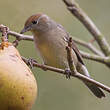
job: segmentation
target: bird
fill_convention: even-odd
[[[69,69],[69,65],[67,59],[67,52],[65,48],[68,44],[68,41],[70,37],[69,33],[65,30],[63,26],[56,22],[47,15],[42,13],[38,13],[29,17],[26,21],[23,28],[20,33],[22,34],[28,31],[31,31],[33,36],[34,36],[34,42],[37,52],[42,60],[44,64],[50,66],[62,69]],[[73,61],[77,70],[79,73],[84,75],[88,77],[90,77],[89,73],[83,61],[83,59],[74,41],[72,41],[72,55]],[[105,95],[103,91],[98,87],[94,84],[83,81],[84,83],[96,97],[100,98],[105,97]]]

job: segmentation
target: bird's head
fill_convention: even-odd
[[[51,26],[52,22],[51,24],[52,21],[47,15],[43,14],[37,14],[30,16],[26,21],[23,29],[20,33],[22,34],[28,31],[32,31],[33,33],[36,32],[42,32],[47,31],[50,27],[51,29]]]

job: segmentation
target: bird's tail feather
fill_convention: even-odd
[[[105,97],[105,95],[101,89],[96,86],[97,85],[85,83],[87,87],[91,90],[94,95],[99,98]]]
[[[87,87],[91,90],[94,95],[99,98],[105,97],[105,95],[101,89],[94,84],[83,81]],[[84,65],[82,65],[80,71],[79,72],[86,76],[90,77],[89,73],[88,72],[88,71]]]

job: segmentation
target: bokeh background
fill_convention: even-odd
[[[49,72],[49,71],[46,72],[38,68],[35,68],[32,70],[37,80],[38,84],[38,96],[36,102],[33,107],[32,110],[109,110],[110,108],[110,94],[106,92],[105,91],[106,97],[106,98],[101,99],[97,99],[96,97],[92,95],[82,82],[77,79],[73,78],[69,80],[66,79],[65,76],[57,74],[53,72]],[[66,7],[62,1],[63,0],[0,0],[0,24],[3,24],[7,26],[12,30],[18,32],[20,32],[23,27],[25,21],[30,15],[41,12],[45,13],[55,20],[56,21],[64,26],[67,31],[73,35],[88,42],[92,39],[92,37],[82,24],[74,17],[67,11]],[[102,32],[106,37],[107,41],[110,42],[110,0],[76,0],[79,4],[87,13],[97,26]],[[87,60],[84,60],[88,69],[91,74],[92,77],[97,80],[109,86],[110,86],[110,69],[105,66],[105,65],[95,62]],[[21,54],[22,55],[29,58],[34,58],[40,62],[41,63],[39,57],[35,51],[34,45],[33,42],[25,41],[21,41],[18,47],[17,47]],[[81,49],[87,51],[89,51],[84,48],[77,46]],[[10,37],[11,42],[13,39],[14,41],[13,37]],[[30,33],[26,33],[30,35],[32,34]],[[93,44],[97,46],[98,47],[95,43]]]

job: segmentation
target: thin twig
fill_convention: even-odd
[[[10,35],[14,36],[18,39],[23,40],[33,41],[33,36],[26,35],[20,34],[16,32],[12,31],[8,31],[8,35]]]
[[[107,56],[109,56],[110,54],[110,47],[106,40],[104,36],[92,21],[86,14],[79,6],[75,1],[75,0],[72,1],[68,0],[63,0],[63,1],[66,5],[69,11],[78,19],[80,19],[78,20],[82,22],[82,23],[93,36],[97,42],[103,53]]]
[[[73,38],[74,42],[76,42],[76,43],[81,45],[82,46],[83,46],[87,48],[92,52],[97,55],[102,56],[104,56],[104,54],[93,46],[89,41],[88,43],[75,37],[70,36]]]
[[[7,33],[9,30],[10,29],[2,24],[0,26],[0,32],[2,32],[2,41],[4,42],[8,41],[8,38]]]
[[[68,46],[66,47],[67,53],[67,58],[70,69],[72,73],[76,74],[77,71],[72,57],[72,37],[70,37],[68,42]]]
[[[102,63],[107,64],[107,60],[110,60],[110,57],[104,57],[96,55],[91,54],[83,51],[80,51],[81,54],[83,58],[84,58],[95,61]]]

